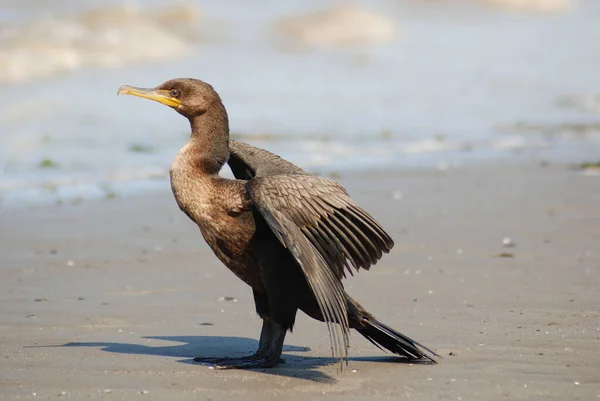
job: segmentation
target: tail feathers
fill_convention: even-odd
[[[378,321],[372,317],[363,317],[360,327],[356,328],[358,332],[375,345],[383,350],[387,349],[391,352],[405,357],[409,359],[426,359],[436,364],[435,357],[441,358],[442,357],[430,349],[395,330]]]

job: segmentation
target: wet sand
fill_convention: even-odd
[[[255,316],[251,292],[215,259],[197,230],[177,208],[167,187],[163,193],[15,211],[1,210],[0,303],[0,399],[228,400],[301,399],[392,399],[487,400],[510,399],[591,400],[600,397],[600,177],[585,176],[562,165],[541,165],[475,166],[461,171],[406,171],[340,179],[358,202],[380,219],[397,242],[394,250],[369,272],[361,272],[345,283],[349,292],[381,320],[429,346],[445,357],[438,365],[408,364],[386,355],[356,334],[351,336],[350,362],[341,374],[330,358],[326,326],[301,315],[286,342],[286,365],[266,371],[217,371],[191,361],[197,355],[243,355],[255,350],[261,321]],[[515,245],[503,246],[505,236]]]

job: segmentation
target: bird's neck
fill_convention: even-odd
[[[192,155],[192,162],[195,168],[199,169],[202,174],[208,176],[213,176],[218,175],[219,171],[229,158],[229,130],[227,114],[224,108],[214,108],[202,114],[190,118],[190,123],[192,131],[189,146]]]

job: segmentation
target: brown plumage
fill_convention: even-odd
[[[434,352],[378,321],[345,293],[342,283],[345,274],[361,268],[368,269],[393,247],[393,241],[376,220],[354,202],[340,184],[330,179],[314,176],[274,154],[239,141],[230,140],[227,114],[219,96],[210,85],[195,79],[176,79],[165,82],[153,90],[122,86],[118,92],[156,100],[173,108],[189,120],[192,130],[190,142],[181,149],[171,167],[171,186],[178,205],[198,226],[206,241],[217,257],[238,277],[252,288],[257,312],[264,322],[257,353],[245,358],[196,358],[197,361],[209,361],[221,368],[260,368],[273,366],[279,363],[286,331],[292,329],[298,308],[317,320],[327,322],[334,357],[347,359],[350,327],[355,329],[374,344],[409,359],[424,359],[434,362]],[[219,171],[227,161],[236,179],[227,179],[219,176]]]

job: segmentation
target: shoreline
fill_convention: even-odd
[[[537,165],[551,165],[572,168],[583,163],[597,163],[598,153],[594,141],[585,141],[567,146],[556,146],[494,150],[428,152],[421,154],[397,155],[404,159],[399,163],[379,165],[371,164],[365,166],[348,163],[340,165],[310,166],[298,164],[312,174],[325,176],[335,179],[342,177],[364,178],[371,175],[382,176],[418,172],[439,172],[479,168],[487,168],[500,165],[524,166]],[[42,207],[54,204],[60,205],[75,204],[101,199],[110,200],[117,198],[162,193],[171,189],[168,180],[170,161],[160,168],[154,167],[144,178],[139,173],[137,178],[128,178],[115,174],[112,179],[84,178],[62,178],[54,181],[41,181],[36,185],[19,187],[18,182],[9,180],[0,191],[0,210],[15,210],[25,207]],[[229,169],[226,165],[220,174],[225,177],[233,178]],[[284,158],[297,163],[298,155],[292,157],[286,154],[281,154]],[[245,141],[252,144],[251,140]]]

